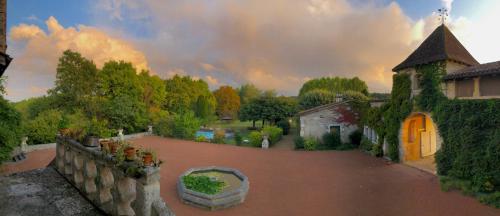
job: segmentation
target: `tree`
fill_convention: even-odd
[[[228,117],[236,118],[240,108],[240,98],[237,93],[236,90],[229,86],[221,86],[220,88],[213,93],[217,101],[217,105],[216,112],[219,117],[219,118]]]
[[[333,93],[342,93],[348,90],[356,91],[368,95],[368,88],[365,82],[356,77],[349,79],[350,78],[330,77],[322,77],[324,78],[313,79],[306,82],[302,87],[299,92],[299,96],[303,96],[308,92],[317,89],[323,89],[329,91]]]
[[[265,97],[263,96],[258,98],[251,101],[243,106],[240,111],[240,120],[247,121],[253,121],[253,127],[255,127],[255,121],[262,120],[263,124],[267,119],[270,123],[274,123],[292,116],[297,112],[297,103],[295,99],[288,97]]]
[[[262,95],[262,91],[256,87],[252,84],[244,84],[246,85],[242,85],[238,90],[238,93],[240,97],[240,103],[243,107],[243,105],[248,103],[252,100],[257,98]]]
[[[166,95],[165,99],[163,103],[163,107],[170,112],[178,113],[182,113],[195,110],[195,106],[199,96],[203,96],[207,97],[209,104],[211,109],[215,110],[216,104],[216,99],[210,91],[206,82],[202,80],[194,80],[188,76],[181,77],[181,76],[176,75],[170,79],[165,80],[166,90]]]
[[[96,95],[98,74],[96,65],[91,61],[83,57],[78,53],[67,49],[60,58],[58,64],[55,84],[55,88],[49,90],[49,94],[56,97],[56,103],[61,107],[67,110],[71,110],[77,107],[86,107],[87,103]]]
[[[119,62],[115,61],[110,61],[105,63],[102,69],[99,74],[99,94],[107,99],[111,99],[122,96],[128,96],[129,99],[137,100],[138,101],[143,99],[143,95],[144,89],[140,79],[136,72],[136,70],[131,63],[126,62],[122,61]]]
[[[159,77],[155,75],[150,75],[148,71],[142,71],[139,75],[139,79],[143,88],[142,100],[148,109],[153,108],[160,108],[163,103],[165,99],[166,95],[166,89],[165,82]]]
[[[300,97],[300,108],[304,110],[308,109],[322,105],[328,104],[334,102],[337,95],[329,91],[322,89],[315,89],[306,93]]]
[[[207,119],[211,117],[215,112],[215,111],[211,105],[210,101],[210,97],[202,95],[200,96],[199,96],[196,102],[195,108],[194,112],[195,112],[196,117],[203,119]]]
[[[56,134],[58,130],[58,126],[63,114],[59,111],[54,109],[50,109],[42,112],[35,118],[27,122],[25,131],[29,138],[28,142],[31,144],[38,144],[51,143],[55,142]]]
[[[146,108],[144,104],[140,101],[127,94],[123,94],[109,100],[104,104],[104,113],[105,117],[109,120],[109,127],[116,129],[123,129],[129,133],[143,131],[145,130],[148,123]]]

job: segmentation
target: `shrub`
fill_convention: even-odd
[[[289,134],[290,126],[290,122],[285,119],[282,120],[278,122],[277,121],[277,126],[282,129],[283,133],[283,135],[287,135]]]
[[[214,137],[212,141],[213,143],[217,143],[224,144],[225,142],[225,131],[220,129],[214,131]]]
[[[98,120],[97,118],[93,118],[88,124],[85,131],[87,135],[93,136],[97,136],[101,138],[111,137],[111,130],[106,126],[108,125],[106,120]]]
[[[262,134],[269,136],[269,140],[270,144],[274,144],[278,142],[282,138],[283,134],[283,130],[281,128],[273,126],[267,126],[262,129]]]
[[[40,144],[51,143],[55,142],[59,124],[62,118],[62,114],[60,111],[53,109],[47,110],[40,113],[37,117],[30,121],[26,125],[25,131],[28,138],[28,144]]]
[[[252,131],[249,135],[249,141],[252,146],[257,147],[261,147],[262,143],[262,134],[260,132],[256,131]]]
[[[349,135],[350,143],[355,146],[359,146],[361,142],[362,136],[363,138],[363,133],[359,130],[357,130],[353,132]]]
[[[322,137],[323,144],[331,148],[335,148],[341,145],[342,144],[340,136],[338,133],[325,133]]]
[[[199,136],[195,138],[195,141],[198,142],[207,142],[207,139],[203,136]]]
[[[9,103],[0,96],[0,163],[9,159],[12,149],[20,143],[21,116]]]
[[[383,155],[383,151],[382,144],[376,143],[378,144],[373,145],[371,152],[372,155],[378,157],[382,157]]]
[[[241,145],[242,143],[243,138],[240,132],[236,131],[234,134],[234,138],[237,145]]]
[[[196,132],[200,127],[201,121],[195,117],[193,112],[190,111],[183,114],[177,114],[173,116],[159,120],[157,124],[154,126],[154,130],[155,134],[162,136],[193,140],[195,137]]]
[[[373,144],[368,138],[364,137],[363,136],[359,147],[363,150],[367,152],[371,152],[373,148]]]
[[[295,136],[294,139],[295,150],[296,149],[303,149],[304,147],[304,143],[305,141],[303,137],[299,136]]]
[[[307,137],[309,138],[305,138],[304,145],[304,149],[309,151],[316,150],[317,146],[318,146],[319,142],[316,138],[312,137]]]

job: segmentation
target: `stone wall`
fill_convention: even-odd
[[[305,137],[315,137],[321,139],[324,134],[330,132],[330,126],[339,126],[340,128],[341,141],[345,143],[350,143],[349,135],[358,129],[357,124],[350,122],[342,121],[341,113],[337,111],[337,107],[332,107],[330,108],[321,110],[300,116],[300,136]],[[354,113],[349,106],[339,105],[345,108],[349,112]]]
[[[106,213],[112,215],[136,215],[140,216],[161,215],[174,215],[166,205],[160,196],[160,167],[151,167],[143,168],[145,173],[142,177],[136,178],[127,176],[122,169],[117,166],[114,158],[110,155],[103,153],[99,147],[86,147],[75,141],[64,137],[58,136],[56,144],[56,169],[88,199],[97,207]]]

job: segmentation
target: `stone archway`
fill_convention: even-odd
[[[415,112],[411,114],[403,121],[400,133],[400,159],[403,161],[415,161],[420,160],[426,158],[432,157],[441,146],[441,138],[439,134],[438,129],[434,122],[428,113]]]

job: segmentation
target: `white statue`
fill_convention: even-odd
[[[28,147],[27,143],[28,137],[22,137],[21,150],[24,154],[25,153],[27,152],[27,145]]]
[[[118,137],[120,141],[124,141],[124,138],[123,129],[118,129]]]
[[[262,149],[267,149],[269,148],[269,144],[268,137],[269,136],[265,135],[263,137],[262,145]]]
[[[153,133],[153,126],[151,125],[148,126],[148,131],[147,131],[149,135],[152,135]]]

